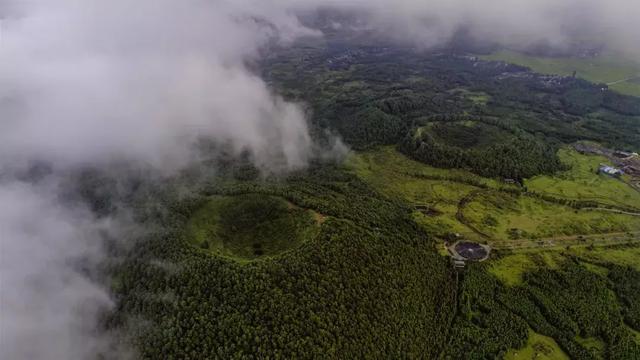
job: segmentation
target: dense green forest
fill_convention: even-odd
[[[132,202],[142,204],[140,215],[154,231],[132,248],[113,248],[114,254],[126,254],[126,261],[112,263],[109,271],[115,274],[112,285],[119,307],[105,318],[105,327],[133,333],[140,357],[145,358],[316,357],[342,358],[360,357],[471,358],[484,359],[504,355],[510,348],[519,348],[526,342],[528,329],[555,339],[564,351],[574,359],[592,359],[601,357],[578,343],[577,337],[604,339],[607,359],[632,359],[640,350],[631,330],[639,325],[640,271],[604,262],[597,265],[609,269],[606,277],[587,270],[579,258],[569,258],[558,268],[526,273],[522,286],[508,287],[486,272],[487,263],[477,264],[461,273],[452,269],[447,259],[434,252],[434,240],[412,221],[408,206],[379,194],[339,167],[325,165],[284,179],[242,181],[231,178],[216,178],[185,197],[164,186],[137,191]],[[324,216],[318,233],[292,248],[272,256],[252,253],[252,262],[237,256],[220,256],[191,243],[192,219],[215,198],[246,199],[229,203],[227,220],[241,227],[259,203],[260,193],[267,199],[283,199],[301,209],[308,209]],[[276,200],[265,200],[275,208],[274,225],[284,210]],[[273,214],[260,213],[259,218]]]
[[[397,358],[494,359],[525,345],[530,331],[553,338],[571,359],[640,359],[640,344],[633,331],[640,331],[640,272],[636,268],[603,261],[596,264],[569,254],[557,267],[525,272],[521,285],[506,285],[489,272],[487,263],[472,264],[462,271],[454,270],[447,258],[437,253],[438,241],[415,222],[412,204],[381,193],[340,164],[313,162],[308,169],[282,176],[265,176],[242,160],[217,160],[200,163],[172,178],[144,183],[145,174],[135,172],[126,183],[118,183],[106,172],[88,170],[74,176],[79,195],[100,217],[115,212],[122,203],[147,230],[127,245],[115,240],[108,243],[111,256],[104,269],[110,276],[116,308],[103,316],[104,329],[126,333],[139,356],[144,359],[263,358]],[[313,133],[318,139],[336,133],[355,151],[391,144],[413,159],[436,167],[465,169],[487,178],[523,179],[566,170],[556,154],[560,147],[578,140],[592,140],[611,147],[632,150],[640,149],[640,99],[624,96],[579,79],[538,75],[522,67],[446,53],[417,53],[411,49],[333,45],[299,45],[276,52],[260,65],[266,80],[288,98],[308,103]],[[598,339],[605,345],[602,350],[590,349],[580,339]],[[589,265],[604,269],[600,274],[590,270]],[[514,195],[527,192],[513,185]],[[492,260],[509,255],[497,251]]]
[[[120,297],[118,309],[108,321],[109,326],[126,327],[131,317],[141,317],[150,322],[150,326],[130,329],[139,332],[139,347],[142,358],[194,358],[246,356],[267,357],[372,356],[412,354],[435,357],[442,349],[453,314],[455,290],[446,260],[433,252],[432,240],[411,221],[409,208],[374,193],[357,179],[333,168],[321,168],[308,174],[292,177],[286,182],[235,182],[231,185],[221,187],[217,181],[187,198],[177,200],[169,196],[162,205],[168,212],[149,216],[161,230],[130,250],[127,262],[116,267],[114,290]],[[236,197],[245,194],[261,194],[282,198],[302,208],[311,209],[327,217],[316,236],[278,256],[265,256],[249,263],[226,257],[213,256],[201,248],[189,245],[186,232],[188,219],[213,196],[222,195]],[[250,203],[240,202],[246,211],[252,211]],[[242,225],[244,218],[234,217],[237,225]]]

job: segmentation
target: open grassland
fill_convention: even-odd
[[[498,181],[478,176],[468,171],[456,169],[445,169],[433,167],[411,159],[400,153],[392,146],[384,146],[373,150],[357,153],[348,160],[347,164],[356,170],[357,175],[367,178],[374,176],[381,177],[388,177],[397,174],[402,176],[409,175],[421,175],[462,180],[467,179],[488,185],[492,187],[498,187]]]
[[[537,269],[546,268],[557,269],[560,263],[566,260],[559,252],[543,251],[538,252],[516,253],[504,255],[488,263],[488,271],[506,285],[511,286],[521,285],[523,281],[523,277],[524,273],[533,271]]]
[[[486,60],[492,60],[503,61],[528,67],[537,72],[545,74],[554,74],[567,76],[572,75],[576,70],[576,76],[595,83],[604,83],[609,84],[613,83],[610,88],[624,94],[640,96],[640,82],[634,81],[634,77],[640,76],[640,63],[628,60],[621,56],[608,55],[604,55],[594,58],[541,57],[528,55],[514,51],[504,50],[485,56],[481,57]],[[626,79],[631,79],[627,81],[621,81]]]
[[[348,160],[348,166],[359,176],[385,195],[406,201],[416,206],[414,220],[435,236],[443,237],[450,233],[459,233],[471,240],[482,241],[497,241],[513,239],[531,239],[578,235],[614,233],[640,230],[640,217],[609,212],[576,209],[529,196],[519,196],[503,191],[502,185],[496,181],[478,176],[462,170],[438,169],[409,159],[390,146],[355,154]],[[592,182],[604,192],[603,202],[608,199],[613,204],[626,200],[625,205],[633,205],[634,190],[629,187],[628,198],[615,191],[608,190],[609,186],[627,191],[628,185],[614,179],[602,178],[586,169],[591,165],[583,160],[594,161],[589,157],[580,155],[579,162],[569,171],[576,180],[572,180],[565,174],[566,178],[542,177],[531,181],[537,192],[544,193],[543,182],[554,182],[559,189],[574,189],[569,195],[586,194],[590,199],[595,196],[586,184],[577,190],[574,183],[582,181]],[[576,152],[566,150],[563,157],[576,156]]]
[[[527,342],[524,348],[515,350],[510,350],[504,357],[505,360],[529,360],[533,359],[540,360],[568,360],[570,359],[553,338],[548,337],[537,333],[530,329]]]
[[[621,266],[631,266],[640,272],[640,244],[633,245],[622,245],[617,247],[601,246],[580,246],[562,247],[550,249],[528,249],[524,251],[498,251],[491,261],[487,263],[487,271],[508,286],[515,286],[522,285],[525,273],[532,272],[543,269],[559,269],[565,261],[571,261],[576,258],[582,267],[602,277],[606,277],[609,271],[605,264],[613,264]]]
[[[463,88],[458,88],[450,91],[452,93],[461,95],[465,98],[471,101],[473,105],[485,106],[491,98],[490,95],[480,91],[471,91],[467,89]]]
[[[435,168],[412,160],[399,153],[392,147],[384,147],[374,150],[355,154],[348,161],[348,166],[354,170],[358,176],[362,178],[383,194],[406,201],[413,205],[424,206],[424,210],[414,212],[414,219],[426,229],[437,236],[444,236],[448,233],[457,232],[471,238],[475,237],[474,232],[456,219],[459,202],[466,196],[478,189],[474,186],[460,182],[443,179],[471,179],[492,186],[498,186],[495,181],[482,178],[462,170],[449,170]]]
[[[535,239],[587,234],[599,234],[623,232],[640,230],[640,217],[636,216],[615,213],[587,210],[577,210],[567,206],[548,202],[534,197],[513,195],[494,191],[486,191],[474,197],[464,208],[462,212],[466,220],[470,224],[493,240],[522,239]]]
[[[451,121],[435,122],[431,122],[421,128],[417,129],[416,136],[420,136],[426,132],[433,137],[436,141],[452,146],[464,149],[474,148],[479,149],[486,149],[497,143],[502,143],[514,138],[513,134],[508,131],[495,126],[476,121],[468,120],[452,122]]]
[[[622,232],[620,233],[594,234],[585,235],[563,236],[556,236],[548,238],[505,240],[490,240],[489,243],[495,250],[505,250],[523,252],[541,250],[563,250],[568,248],[583,247],[591,248],[596,247],[627,245],[640,245],[640,232]]]
[[[558,154],[561,160],[570,167],[570,170],[554,176],[538,176],[526,181],[525,185],[532,191],[559,197],[578,200],[592,200],[602,203],[617,205],[623,205],[640,208],[640,193],[624,182],[606,175],[597,175],[597,169],[601,163],[610,164],[606,158],[598,156],[583,155],[570,148],[564,148],[559,150]]]

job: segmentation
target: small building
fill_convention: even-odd
[[[603,174],[615,177],[619,177],[623,174],[622,170],[607,165],[601,164],[598,170],[598,174]]]

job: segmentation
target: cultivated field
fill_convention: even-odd
[[[640,192],[634,189],[625,182],[606,175],[597,175],[597,170],[601,163],[611,164],[604,156],[583,155],[570,148],[564,148],[557,152],[562,162],[570,166],[570,170],[554,176],[538,176],[526,181],[525,184],[529,190],[559,197],[580,200],[591,200],[603,203],[640,208]]]
[[[595,58],[540,57],[528,55],[513,51],[504,50],[496,52],[490,55],[480,57],[486,60],[496,60],[508,62],[528,67],[537,72],[545,74],[555,74],[569,76],[576,72],[577,77],[583,78],[592,82],[609,84],[610,88],[624,94],[640,96],[640,63],[624,59],[623,57],[611,55],[602,55]]]

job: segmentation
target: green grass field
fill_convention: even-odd
[[[609,274],[609,270],[605,267],[597,265],[587,262],[581,262],[581,265],[587,269],[588,270],[592,272],[602,276],[606,276]]]
[[[523,284],[523,275],[528,272],[532,272],[542,268],[558,269],[564,261],[579,259],[581,265],[586,269],[604,277],[608,275],[609,271],[606,267],[596,264],[610,263],[623,266],[630,266],[640,271],[640,245],[629,245],[622,247],[605,247],[573,246],[569,248],[546,249],[542,250],[530,249],[526,251],[518,252],[508,251],[500,254],[487,263],[487,271],[493,275],[504,284],[508,286],[517,286]]]
[[[299,208],[281,198],[257,194],[248,194],[236,196],[214,196],[193,215],[188,225],[188,239],[194,246],[215,254],[243,261],[256,259],[266,256],[274,256],[297,246],[307,239],[317,235],[321,216],[312,211]]]
[[[532,56],[513,51],[505,50],[481,57],[486,60],[498,60],[516,64],[528,67],[537,72],[545,74],[571,75],[576,70],[578,78],[579,77],[595,83],[611,83],[634,77],[640,76],[640,62],[625,59],[624,56],[608,54],[593,58],[541,57]],[[624,94],[636,96],[640,96],[640,82],[634,81],[626,81],[610,85],[610,88]]]
[[[431,210],[428,215],[416,210],[414,214],[414,219],[427,230],[438,236],[444,236],[449,233],[460,233],[473,239],[474,235],[471,230],[457,220],[455,216],[461,199],[477,189],[473,186],[453,181],[439,180],[418,177],[413,174],[447,178],[470,178],[489,185],[498,186],[495,181],[482,178],[463,170],[449,170],[435,168],[412,160],[399,153],[392,147],[385,147],[353,155],[346,163],[359,176],[385,195],[401,199],[415,205],[428,205]]]
[[[633,231],[640,231],[640,217],[597,211],[583,210],[577,211],[573,208],[526,196],[517,197],[497,190],[501,186],[497,181],[481,177],[462,170],[451,170],[434,168],[407,158],[392,147],[384,147],[377,149],[355,154],[346,163],[355,173],[387,196],[398,198],[415,205],[425,205],[430,211],[416,211],[413,218],[432,234],[442,237],[450,233],[459,233],[471,240],[488,241],[456,218],[461,200],[473,193],[477,193],[461,212],[470,225],[488,236],[490,240],[505,240],[517,238],[543,238],[586,234]],[[620,181],[590,173],[589,166],[598,161],[565,149],[561,155],[568,163],[578,163],[571,170],[559,177],[538,177],[526,183],[537,192],[561,193],[566,197],[578,198],[576,194],[591,198],[598,194],[587,184],[592,184],[603,193],[602,202],[634,204],[636,195],[632,189]],[[470,179],[477,184],[483,184],[489,189],[484,189],[462,182]]]
[[[504,357],[505,360],[534,360],[532,359],[541,360],[569,360],[569,358],[559,346],[554,339],[537,333],[532,330],[529,330],[529,335],[526,346],[524,348],[515,350],[510,350]]]
[[[640,193],[624,182],[606,175],[600,175],[595,172],[601,163],[610,164],[606,157],[583,155],[570,148],[559,149],[558,155],[563,162],[571,167],[569,171],[553,176],[538,176],[526,181],[525,185],[532,191],[560,197],[581,200],[593,200],[603,203],[618,205],[625,205],[640,208]]]
[[[522,277],[524,273],[537,270],[542,267],[556,269],[566,259],[558,252],[548,251],[540,252],[513,253],[515,254],[502,255],[498,258],[491,261],[488,266],[488,271],[506,285],[510,286],[514,286],[522,284],[523,278]]]
[[[459,147],[464,149],[475,148],[481,149],[490,147],[496,143],[504,142],[514,138],[513,134],[496,126],[490,125],[480,122],[465,120],[467,121],[449,122],[431,122],[417,130],[416,135],[420,135],[427,131],[436,140],[451,146]]]
[[[640,217],[628,215],[587,210],[576,210],[570,207],[557,204],[526,196],[517,197],[509,194],[494,191],[481,193],[465,206],[463,213],[465,217],[473,226],[489,236],[494,240],[546,238],[586,234],[597,234],[640,230]]]

